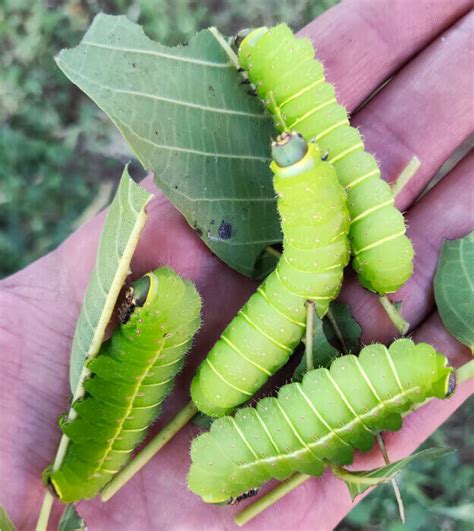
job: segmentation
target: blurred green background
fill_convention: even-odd
[[[54,55],[62,48],[76,45],[96,14],[101,11],[112,14],[124,14],[143,25],[149,36],[170,45],[186,41],[196,30],[213,25],[229,36],[244,27],[275,23],[282,20],[297,28],[303,26],[339,0],[224,0],[158,0],[60,1],[0,0],[0,278],[15,272],[56,246],[80,224],[106,205],[124,163],[132,158],[127,146],[100,110],[65,78],[54,63]],[[402,473],[399,480],[407,512],[407,526],[403,527],[398,521],[396,504],[389,486],[380,487],[353,510],[338,528],[364,530],[456,530],[473,529],[474,520],[474,467],[473,398],[454,417],[431,437],[426,445],[458,447],[458,452],[438,461],[415,463]],[[136,179],[145,173],[135,161],[130,170]]]

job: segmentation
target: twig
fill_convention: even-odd
[[[51,493],[47,490],[46,490],[35,530],[38,531],[46,531],[47,529],[49,519],[54,499]]]
[[[242,511],[235,516],[234,521],[238,526],[242,526],[279,500],[310,478],[312,476],[305,474],[297,473],[282,483]]]
[[[390,319],[395,327],[402,336],[406,335],[409,329],[409,324],[403,317],[400,312],[395,306],[388,298],[386,295],[383,295],[378,297],[387,314]]]
[[[457,369],[456,372],[456,378],[457,384],[460,384],[470,379],[474,379],[474,360],[471,360]]]
[[[228,56],[231,62],[236,69],[239,70],[240,66],[239,60],[237,55],[232,49],[230,45],[216,27],[210,27],[209,30],[210,32],[215,38]]]
[[[415,174],[421,166],[420,160],[415,156],[413,156],[409,163],[406,166],[399,175],[395,182],[393,184],[391,188],[393,197],[396,198],[409,181]]]
[[[405,524],[405,510],[403,500],[401,496],[401,493],[399,489],[398,484],[395,478],[392,478],[391,481],[392,486],[398,506],[401,521]],[[384,443],[382,435],[379,433],[375,436],[386,465],[390,464],[390,460]]]
[[[349,354],[349,350],[346,343],[342,333],[335,318],[334,317],[331,311],[331,310],[330,306],[329,308],[326,315],[335,333],[342,348],[343,354]]]
[[[273,110],[273,114],[276,116],[277,120],[276,128],[278,129],[282,129],[284,131],[289,132],[289,129],[287,125],[284,117],[281,111],[281,109],[277,104],[272,91],[270,91],[267,97],[269,98],[269,102],[272,106]]]
[[[280,258],[282,253],[273,247],[271,246],[267,246],[266,248],[265,246],[265,251],[269,254],[278,258]]]

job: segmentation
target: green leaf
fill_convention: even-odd
[[[220,33],[213,28],[200,32],[189,41],[189,45],[170,48],[149,40],[140,27],[122,16],[97,15],[77,48],[62,51],[57,58],[57,63],[64,73],[103,109],[121,132],[145,168],[154,171],[156,182],[214,253],[230,266],[247,275],[253,275],[257,258],[266,246],[282,239],[269,166],[270,154],[270,140],[274,132],[270,117],[264,114],[258,98],[249,96],[240,82],[242,78],[236,69],[235,56]]]
[[[456,240],[446,240],[442,248],[434,281],[435,298],[440,316],[447,330],[462,343],[468,346],[474,354],[474,231],[463,238]]]
[[[139,186],[130,178],[126,167],[123,172],[119,186],[111,205],[103,228],[95,265],[90,278],[80,315],[77,323],[73,341],[70,366],[70,383],[71,389],[74,395],[83,375],[85,359],[95,356],[99,350],[103,340],[106,327],[111,318],[114,307],[120,291],[129,272],[129,266],[131,258],[146,220],[145,207],[150,200],[152,196]]]
[[[323,321],[324,325],[324,333],[328,341],[338,345],[342,353],[347,354],[351,353],[356,354],[360,351],[360,339],[362,330],[359,324],[355,321],[350,312],[349,307],[345,304],[336,302],[332,302],[326,316]]]
[[[119,294],[130,271],[130,262],[147,217],[145,209],[152,196],[133,181],[129,176],[127,167],[125,167],[117,190],[105,220],[100,239],[95,265],[92,271],[74,336],[71,355],[70,376],[70,383],[73,394],[73,402],[84,395],[84,382],[90,372],[85,365],[85,360],[95,356],[101,347],[106,327],[109,322]],[[57,470],[61,466],[69,444],[69,438],[63,434],[61,438],[52,469]],[[71,407],[67,415],[68,419],[73,420],[78,413]]]
[[[333,302],[330,306],[328,313],[322,321],[315,312],[313,326],[313,343],[312,350],[314,367],[328,367],[333,360],[338,356],[351,352],[358,353],[360,344],[361,328],[351,315],[348,306],[344,304]],[[301,381],[307,369],[306,356],[303,356],[301,361],[295,370],[292,380]],[[338,345],[337,349],[334,344]]]
[[[0,506],[0,531],[16,531],[16,529],[3,506]]]
[[[349,490],[350,494],[353,499],[364,492],[371,487],[391,480],[405,467],[415,459],[429,459],[443,457],[456,451],[449,448],[429,448],[413,454],[405,458],[385,466],[368,471],[351,472],[341,467],[333,468],[334,474],[340,479],[344,481]]]
[[[66,507],[61,517],[58,527],[58,531],[76,531],[87,530],[87,526],[84,520],[80,517],[75,508],[74,504],[70,504],[66,506]]]

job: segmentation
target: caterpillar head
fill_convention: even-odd
[[[307,143],[303,136],[295,132],[284,132],[278,136],[276,140],[272,142],[272,156],[273,160],[270,166],[273,173],[281,178],[289,178],[299,176],[304,172],[309,171],[322,161],[319,148],[313,143]]]
[[[248,35],[254,31],[254,30],[249,28],[245,28],[245,29],[239,31],[235,37],[234,36],[232,44],[234,48],[238,53],[242,43]]]
[[[118,309],[118,317],[121,324],[126,324],[129,320],[135,308],[144,306],[150,291],[150,287],[151,281],[149,275],[145,275],[145,276],[132,283],[126,290],[124,300]]]
[[[249,60],[251,57],[252,50],[261,37],[268,31],[268,27],[262,27],[255,29],[244,29],[238,33],[234,40],[234,44],[238,51],[239,62],[241,67],[245,70],[248,70]]]
[[[294,165],[304,158],[308,150],[308,145],[303,136],[298,133],[292,133],[284,132],[278,136],[276,140],[272,142],[271,150],[273,159],[278,166],[282,167],[286,167]]]

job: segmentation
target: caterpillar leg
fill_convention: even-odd
[[[403,524],[405,524],[405,510],[403,501],[399,487],[396,479],[392,477],[391,481],[392,487],[398,506],[400,518]],[[376,436],[377,443],[384,459],[386,465],[390,464],[390,460],[384,443],[382,435],[379,432]]]

